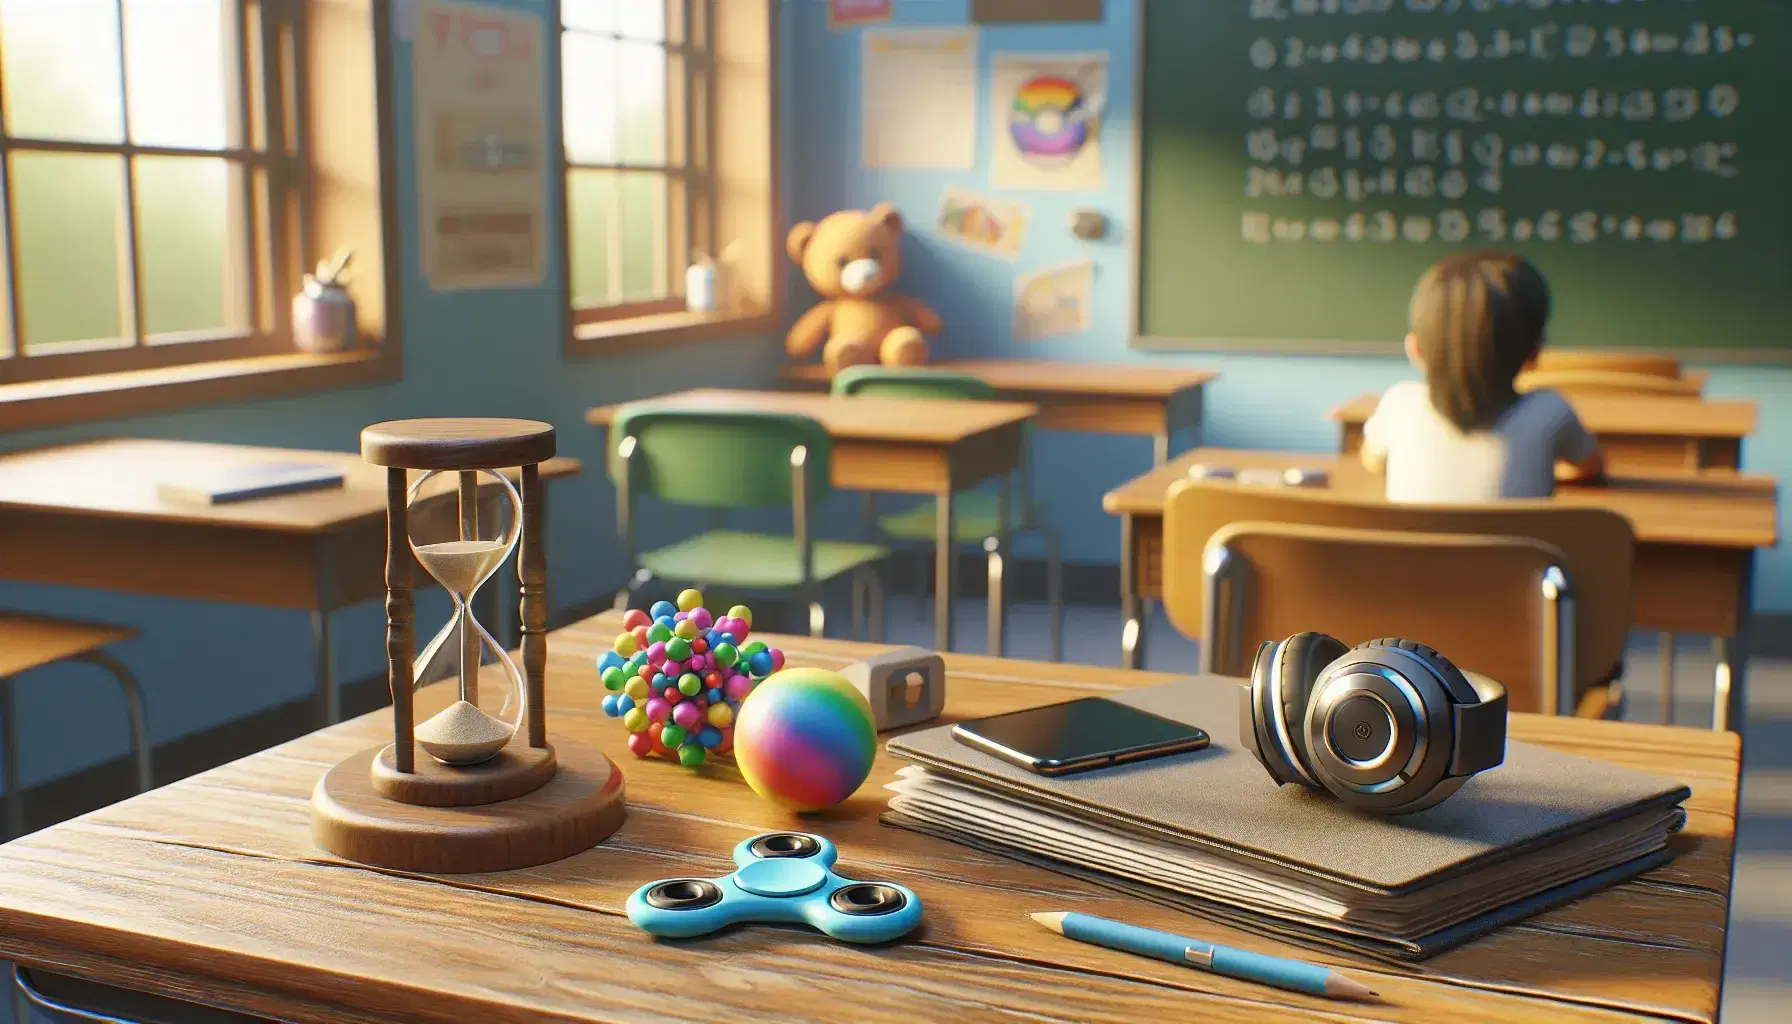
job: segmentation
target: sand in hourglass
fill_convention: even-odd
[[[414,737],[419,746],[438,760],[452,765],[471,765],[491,759],[507,744],[512,735],[511,728],[467,701],[462,699],[415,728]],[[446,588],[464,599],[474,587],[501,563],[508,552],[508,545],[501,541],[457,540],[417,546],[413,550],[419,563]],[[477,666],[463,666],[463,671],[478,671]]]

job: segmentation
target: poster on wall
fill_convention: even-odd
[[[545,278],[546,155],[548,142],[543,100],[545,31],[541,17],[526,12],[446,0],[416,0],[411,50],[415,100],[416,166],[423,273],[436,291],[537,285]]]
[[[828,0],[829,29],[839,31],[871,24],[887,23],[891,19],[893,0]]]
[[[1029,341],[1084,332],[1090,325],[1095,266],[1093,260],[1083,260],[1056,267],[1048,268],[1017,278],[1015,285],[1012,333],[1016,341]]]
[[[995,53],[992,58],[991,92],[992,184],[998,189],[1084,191],[1100,189],[1104,183],[1099,144],[1102,110],[1107,90],[1108,55],[1105,51],[1085,53]]]
[[[935,225],[935,232],[944,238],[987,254],[1013,259],[1018,256],[1030,216],[1026,207],[1016,202],[994,199],[959,188],[948,188],[943,191],[941,206]]]
[[[977,49],[975,28],[867,30],[862,37],[861,105],[862,161],[865,168],[966,169],[973,167],[976,153]]]

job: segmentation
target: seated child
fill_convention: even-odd
[[[1535,498],[1553,495],[1558,460],[1570,465],[1575,477],[1599,477],[1604,461],[1598,446],[1562,395],[1546,389],[1517,394],[1514,379],[1539,355],[1552,302],[1546,281],[1529,261],[1503,251],[1454,254],[1431,267],[1419,281],[1410,305],[1410,332],[1404,341],[1407,358],[1425,379],[1394,384],[1384,395],[1365,426],[1360,458],[1374,472],[1386,471],[1386,496],[1390,501],[1412,503],[1482,503],[1504,498]]]

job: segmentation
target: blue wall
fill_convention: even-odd
[[[567,363],[561,350],[567,319],[561,240],[551,234],[548,282],[539,288],[437,294],[424,283],[418,261],[414,178],[408,45],[396,41],[398,166],[403,247],[404,380],[392,385],[0,436],[0,448],[11,450],[106,436],[153,437],[356,451],[360,428],[380,419],[435,415],[523,416],[548,420],[560,428],[560,453],[583,459],[588,470],[579,478],[550,485],[550,600],[556,609],[593,600],[621,579],[610,486],[602,479],[599,435],[581,421],[586,407],[662,391],[668,362],[676,359],[682,379],[694,384],[769,386],[779,350],[773,338],[743,338],[646,354]],[[0,584],[0,606],[129,623],[144,634],[115,648],[145,684],[153,740],[164,742],[310,695],[314,686],[309,622],[305,614],[63,588]],[[24,676],[19,686],[23,783],[33,786],[126,753],[128,743],[121,703],[105,677],[88,668],[54,667]],[[383,672],[383,613],[377,602],[342,611],[334,619],[338,679],[366,678]],[[446,600],[438,593],[426,595],[419,621],[432,624],[446,617]],[[546,13],[546,0],[510,0],[509,6]],[[547,212],[550,226],[564,223],[557,205]],[[91,717],[94,732],[85,738],[76,729]],[[559,166],[558,138],[547,165]],[[560,102],[543,84],[555,112]]]
[[[910,223],[903,287],[935,306],[947,327],[936,348],[938,358],[1045,357],[1088,362],[1155,362],[1215,369],[1222,377],[1207,389],[1206,441],[1221,446],[1323,451],[1335,449],[1336,435],[1328,409],[1363,392],[1378,391],[1411,372],[1396,359],[1251,356],[1219,353],[1143,354],[1129,348],[1125,313],[1134,284],[1127,270],[1126,240],[1135,172],[1132,159],[1137,107],[1133,81],[1138,0],[1106,0],[1107,21],[1100,25],[982,26],[978,42],[982,84],[978,165],[973,170],[948,172],[865,169],[860,162],[860,31],[831,32],[820,0],[784,0],[784,86],[790,107],[783,140],[793,221],[886,200],[896,203]],[[988,78],[991,54],[998,51],[1096,51],[1110,51],[1109,89],[1101,139],[1105,187],[1096,193],[1036,192],[1011,194],[1031,207],[1033,219],[1015,263],[979,255],[929,233],[945,186],[994,194],[989,185]],[[1068,560],[1112,563],[1118,552],[1119,524],[1100,507],[1103,492],[1150,467],[1150,442],[1137,438],[1052,434],[1042,436],[1037,454],[1039,492],[1063,533]],[[1017,272],[1090,257],[1097,265],[1093,327],[1082,335],[1028,343],[1010,340],[1012,280]],[[1714,367],[1707,391],[1714,397],[1748,397],[1761,405],[1760,427],[1745,447],[1746,469],[1786,478],[1792,471],[1792,369]],[[1792,556],[1782,550],[1763,553],[1759,563],[1757,607],[1769,611],[1792,611]],[[896,0],[894,25],[963,25],[968,19],[968,0]],[[1072,209],[1100,208],[1116,229],[1099,243],[1078,242],[1065,227]],[[815,298],[793,274],[792,312],[799,312]]]

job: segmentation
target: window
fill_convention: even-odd
[[[709,58],[703,34],[709,0],[562,0],[563,114],[566,170],[569,271],[576,320],[586,322],[678,310],[682,305],[682,267],[710,233],[701,226],[709,185],[701,156],[708,148],[703,112],[708,106]]]
[[[4,287],[0,287],[0,384],[85,376],[289,351],[290,297],[298,290],[301,262],[316,252],[305,105],[296,101],[304,82],[301,6],[292,0],[0,0],[0,204],[4,211]]]
[[[765,319],[775,307],[772,77],[771,48],[776,4],[770,0],[562,0],[562,110],[566,171],[567,255],[575,338],[638,330],[643,323],[682,333],[684,268],[699,257],[726,261],[732,302],[726,315],[711,319],[726,327]]]

